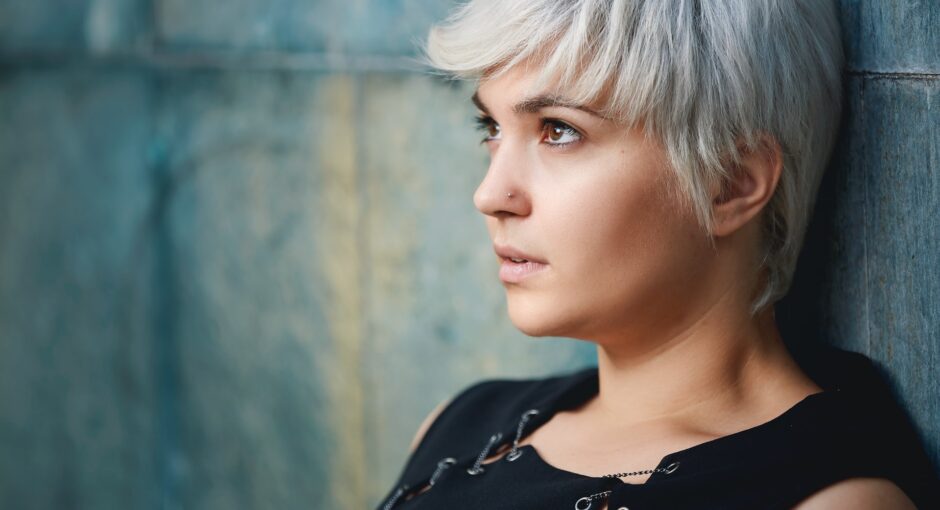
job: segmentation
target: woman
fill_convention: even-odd
[[[924,454],[897,412],[875,420],[870,407],[893,409],[877,388],[837,371],[871,373],[867,358],[842,353],[826,369],[828,380],[807,376],[788,352],[775,325],[773,304],[788,288],[821,175],[835,139],[839,118],[842,58],[836,6],[819,0],[630,1],[480,0],[463,5],[446,23],[432,30],[427,53],[431,64],[449,75],[480,80],[473,98],[491,159],[488,172],[472,198],[487,222],[513,324],[528,335],[579,338],[597,344],[598,367],[536,380],[486,381],[468,388],[430,414],[417,433],[407,465],[380,508],[449,509],[841,508],[894,509],[933,506],[935,479]]]

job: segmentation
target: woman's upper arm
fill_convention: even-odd
[[[798,504],[793,510],[838,510],[842,509],[867,510],[917,510],[916,506],[900,488],[890,480],[882,478],[851,478],[831,485],[813,494]]]
[[[428,415],[420,425],[412,442],[409,448],[409,452],[414,452],[417,446],[423,438],[429,427],[435,420],[451,400],[449,397],[437,405]]]

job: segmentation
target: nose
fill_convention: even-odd
[[[476,190],[473,197],[475,207],[485,215],[496,217],[511,215],[525,216],[529,214],[531,206],[531,199],[525,184],[525,161],[521,154],[516,153],[510,145],[504,142],[502,147],[492,155],[489,167],[485,177]]]

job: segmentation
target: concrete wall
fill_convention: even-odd
[[[176,0],[0,0],[0,452],[0,506],[7,508],[368,508],[391,487],[418,423],[436,403],[475,380],[498,375],[538,375],[593,363],[593,348],[571,340],[526,338],[509,324],[484,225],[470,198],[487,164],[472,129],[469,86],[434,80],[414,69],[414,42],[454,4],[437,0],[346,1]],[[940,345],[940,181],[938,177],[938,95],[940,6],[935,2],[845,2],[848,110],[844,137],[821,197],[820,213],[794,296],[783,308],[790,330],[818,332],[829,342],[873,356],[883,368],[926,438],[934,462],[940,460]]]
[[[940,107],[940,31],[940,3],[930,0],[917,1],[841,0],[842,22],[847,60],[844,76],[846,101],[841,138],[820,191],[817,207],[790,296],[784,299],[778,318],[793,344],[822,341],[870,356],[907,410],[923,440],[936,469],[940,464]]]

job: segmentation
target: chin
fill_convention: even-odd
[[[566,318],[556,303],[543,302],[533,299],[525,299],[508,296],[508,313],[510,320],[517,329],[528,336],[537,337],[551,336],[556,337],[571,337],[574,330],[571,318]]]

